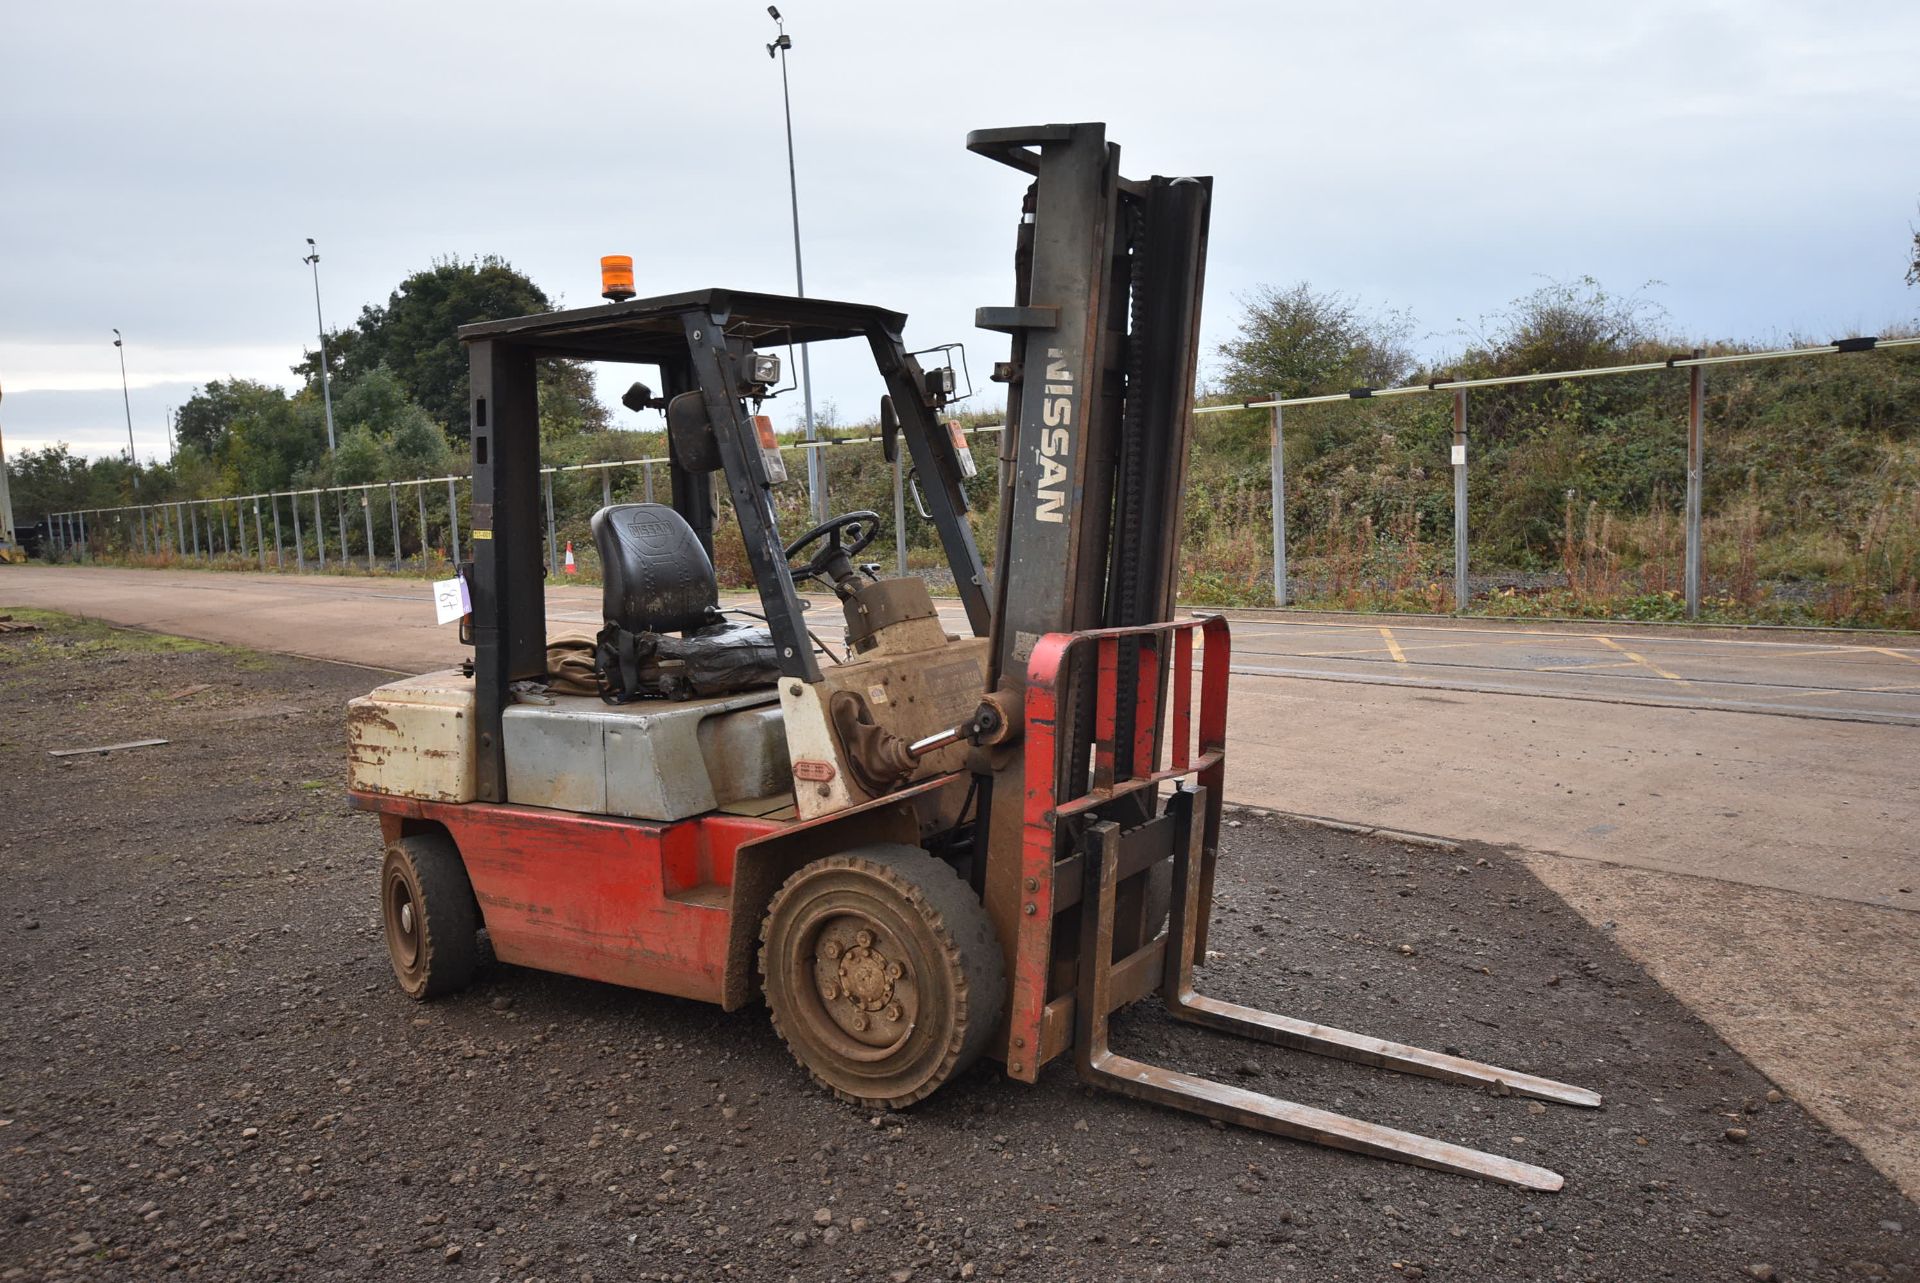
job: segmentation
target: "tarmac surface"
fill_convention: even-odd
[[[1757,1071],[1620,949],[1619,934],[1578,915],[1508,851],[1472,842],[1445,849],[1228,810],[1202,993],[1570,1081],[1601,1095],[1598,1109],[1571,1108],[1274,1048],[1175,1022],[1153,1001],[1116,1014],[1114,1050],[1220,1082],[1545,1166],[1567,1178],[1552,1195],[1317,1148],[1086,1088],[1063,1058],[1026,1087],[982,1063],[910,1111],[878,1114],[841,1104],[807,1081],[756,1002],[736,1011],[482,960],[473,988],[422,1004],[402,995],[389,965],[378,909],[379,825],[342,796],[339,707],[378,673],[51,618],[39,632],[0,633],[0,748],[7,896],[0,959],[0,1279],[475,1279],[918,1283],[954,1279],[1095,1283],[1099,1280],[1753,1280],[1830,1283],[1920,1278],[1920,1211],[1790,1091]],[[146,747],[58,758],[49,750],[134,740]]]
[[[1269,616],[1234,620],[1228,797],[1243,804],[1374,827],[1507,845],[1529,853],[1530,867],[1753,1060],[1912,1192],[1920,1181],[1920,896],[1919,645],[1829,636],[1727,637],[1613,626],[1279,619]],[[0,605],[42,606],[209,640],[409,672],[450,665],[464,656],[451,627],[435,627],[427,585],[416,580],[36,566],[0,569]],[[550,620],[591,627],[599,622],[597,588],[550,589]],[[814,609],[837,624],[830,598]]]

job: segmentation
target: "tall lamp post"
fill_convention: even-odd
[[[131,471],[133,490],[137,496],[139,489],[139,474],[130,409],[130,396],[128,390],[123,341],[120,331],[115,327],[112,332],[116,335],[112,343],[118,354],[123,387],[123,407],[125,411],[129,442],[129,451],[128,458]]]
[[[312,268],[316,308],[316,318],[321,357],[320,370],[323,393],[323,400],[330,456],[335,452],[335,427],[331,403],[328,359],[317,267],[320,258],[314,238],[308,237],[309,254],[301,260]]]
[[[0,563],[24,560],[24,556],[18,548],[9,491],[8,477],[3,446],[0,446]]]
[[[781,69],[789,170],[797,296],[805,297],[797,198],[797,184],[786,60],[786,55],[792,46],[791,38],[784,32],[784,22],[776,6],[768,5],[768,14],[777,23],[778,37],[766,46],[769,58],[778,57]],[[809,494],[815,523],[823,523],[829,518],[822,450],[807,449]],[[809,354],[807,344],[800,346],[801,376],[804,407],[804,429],[806,441],[817,439],[811,395]]]

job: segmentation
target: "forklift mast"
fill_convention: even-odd
[[[1008,385],[1007,426],[1002,438],[1000,513],[990,639],[989,704],[1015,722],[1024,708],[1029,660],[1045,635],[1157,623],[1171,618],[1198,349],[1198,332],[1212,180],[1207,178],[1126,179],[1100,122],[975,131],[967,139],[969,149],[1032,176],[1016,237],[1014,306],[979,308],[976,324],[1011,335],[1011,356],[994,374]],[[1026,745],[1018,741],[975,762],[988,777],[979,826],[994,853],[1018,851],[1022,838]],[[989,859],[983,895],[1003,941],[1016,939],[1022,908],[1019,862]],[[1157,719],[1159,710],[1120,700],[1114,711],[1118,774],[1146,773],[1155,763],[1133,762],[1135,718]],[[1078,723],[1058,738],[1068,746],[1086,740],[1092,688],[1084,673],[1070,676],[1067,710]],[[1083,791],[1087,766],[1084,752],[1068,752],[1061,764],[1068,792]],[[1130,800],[1137,822],[1151,818],[1152,797],[1142,792]],[[1139,640],[1122,641],[1119,661],[1128,672],[1137,662]]]

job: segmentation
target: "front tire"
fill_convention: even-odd
[[[470,983],[478,957],[478,914],[472,887],[453,841],[443,834],[419,834],[399,839],[386,847],[381,873],[382,913],[390,959],[401,987],[411,998],[426,1000],[461,990]]]
[[[914,846],[874,844],[814,861],[793,874],[774,896],[763,924],[760,963],[774,1026],[804,1069],[838,1098],[870,1108],[901,1108],[923,1099],[979,1059],[999,1022],[1007,993],[998,938],[981,902],[950,867]]]

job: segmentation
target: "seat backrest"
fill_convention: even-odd
[[[603,612],[605,621],[630,632],[677,633],[714,621],[717,604],[717,582],[711,562],[689,523],[672,507],[652,502],[606,506],[592,516],[591,527],[601,562],[603,581]]]

